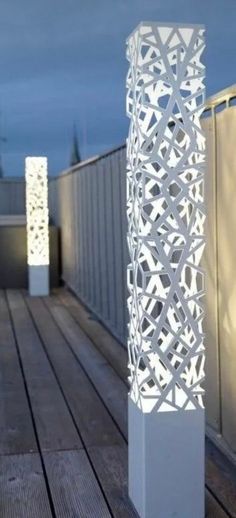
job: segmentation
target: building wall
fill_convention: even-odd
[[[25,183],[23,178],[16,177],[12,178],[0,178],[0,215],[21,214],[25,214]]]

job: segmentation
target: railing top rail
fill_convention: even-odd
[[[206,99],[205,106],[205,113],[209,110],[214,110],[215,108],[223,103],[229,105],[229,101],[234,98],[236,98],[236,84],[234,84],[222,90],[213,95]],[[125,148],[126,144],[125,143],[117,147],[113,148],[102,154],[92,157],[64,170],[54,177],[49,178],[50,181],[55,180],[59,177],[74,173],[75,172],[82,168],[108,156],[115,152],[121,150],[119,149]]]
[[[108,156],[121,149],[125,148],[126,144],[122,144],[122,145],[115,147],[100,155],[96,155],[90,158],[80,162],[77,164],[64,170],[54,177],[49,177],[50,182],[51,181],[56,180],[61,177],[64,176],[74,173],[86,166],[97,162],[97,161],[102,159]]]
[[[52,175],[49,179],[50,180],[54,180],[58,178],[59,177],[67,175],[77,171],[78,170],[96,161],[99,157],[99,155],[96,155],[92,157],[82,161],[77,164],[73,165],[75,166],[70,166],[70,167],[63,170],[58,174],[53,177]]]
[[[54,176],[49,176],[49,181],[53,181],[59,178],[76,172],[86,166],[95,163],[100,160],[112,154],[121,149],[125,148],[126,144],[123,144],[115,147],[100,155],[96,155],[81,162],[60,172]],[[234,84],[220,91],[206,99],[205,106],[205,113],[209,110],[213,110],[225,102],[228,107],[230,100],[236,98],[236,84]],[[0,183],[9,182],[24,182],[24,177],[18,176],[9,176],[0,178]]]
[[[205,107],[205,111],[208,110],[216,108],[216,107],[225,102],[225,103],[229,103],[230,99],[236,98],[236,84],[235,84],[228,87],[211,96],[206,100]]]

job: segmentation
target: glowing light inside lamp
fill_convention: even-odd
[[[48,203],[48,190],[47,167],[47,157],[26,157],[26,169],[25,173],[26,183],[26,204],[27,226],[27,249],[28,265],[33,266],[41,266],[49,264],[49,235],[48,226],[49,222]]]
[[[201,129],[200,118],[204,105],[204,67],[200,61],[204,46],[204,30],[200,27],[156,26],[148,23],[139,26],[128,40],[127,56],[130,64],[127,80],[127,111],[130,118],[130,127],[127,145],[128,240],[131,262],[128,268],[128,284],[129,292],[128,305],[130,318],[128,346],[131,390],[130,397],[146,413],[153,411],[161,412],[198,409],[203,407],[204,351],[202,326],[203,316],[202,297],[204,293],[203,274],[200,263],[204,246],[204,206],[203,178],[205,155],[205,140]]]

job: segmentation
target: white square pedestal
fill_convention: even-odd
[[[143,413],[133,402],[129,397],[128,409],[129,419],[129,495],[141,518],[205,518],[205,490],[204,486],[205,472],[205,413],[204,409],[181,411]]]
[[[37,266],[33,265],[28,265],[28,270],[29,290],[29,294],[32,296],[45,296],[49,295],[49,266],[47,265],[41,265]]]

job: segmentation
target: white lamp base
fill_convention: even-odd
[[[204,518],[205,512],[205,413],[204,409],[181,411],[143,413],[133,402],[129,396],[128,408],[129,418],[129,495],[141,518]]]
[[[42,265],[36,266],[28,265],[28,270],[29,290],[29,294],[32,296],[45,296],[49,295],[49,266],[47,265]]]

